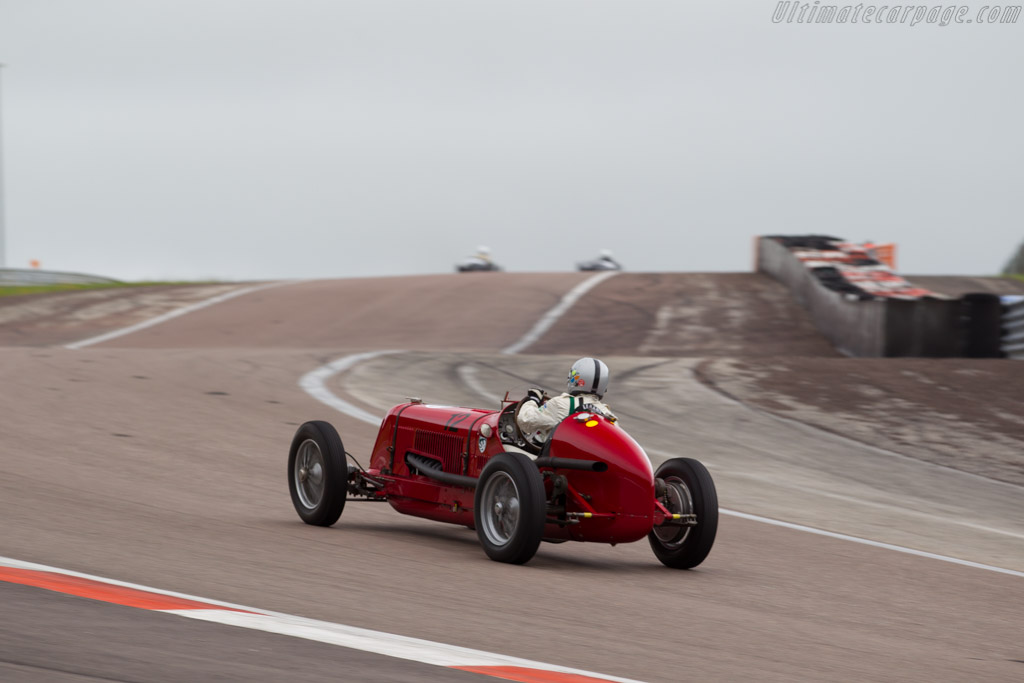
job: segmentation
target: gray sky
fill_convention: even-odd
[[[484,243],[509,271],[562,271],[608,247],[632,270],[737,271],[751,268],[751,243],[756,234],[816,232],[899,243],[901,272],[995,274],[1023,239],[1021,189],[1024,184],[1024,17],[1010,25],[773,24],[776,1],[711,2],[622,0],[454,1],[0,0],[0,35],[8,266],[20,267],[37,258],[46,269],[88,272],[128,279],[322,277],[444,272]]]

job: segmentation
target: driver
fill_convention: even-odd
[[[601,400],[608,387],[609,372],[607,365],[599,359],[587,357],[577,360],[570,368],[567,385],[567,392],[545,401],[541,389],[531,388],[519,411],[517,419],[519,429],[526,438],[538,445],[546,441],[553,428],[569,415],[582,410],[595,412],[614,422],[617,418]]]

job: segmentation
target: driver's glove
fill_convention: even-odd
[[[527,393],[526,399],[534,401],[538,406],[542,404],[544,399],[543,392],[541,389],[535,388],[531,388]]]

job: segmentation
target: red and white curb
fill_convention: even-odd
[[[622,683],[642,683],[637,681],[441,643],[284,614],[99,577],[9,558],[0,557],[0,582],[30,586],[104,602],[310,640],[426,664],[456,669],[523,683],[595,683],[611,681]]]

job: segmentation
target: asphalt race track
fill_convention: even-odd
[[[476,274],[102,291],[0,300],[0,556],[217,601],[642,681],[1021,680],[1024,674],[1024,492],[1020,486],[933,464],[782,418],[714,390],[693,372],[702,358],[804,356],[846,368],[781,286],[759,275],[619,274],[594,286],[520,354],[503,354],[590,274]],[[707,561],[692,572],[665,569],[644,542],[624,545],[544,544],[529,565],[511,566],[488,561],[472,531],[399,515],[386,505],[350,503],[332,529],[306,527],[291,508],[286,479],[287,450],[295,427],[309,419],[328,419],[356,457],[367,455],[377,427],[313,398],[299,380],[336,359],[383,350],[325,378],[325,391],[361,411],[376,414],[412,395],[431,402],[496,407],[506,390],[519,397],[532,384],[557,390],[572,359],[584,353],[602,354],[613,372],[608,401],[654,460],[685,454],[705,461],[716,480],[723,512],[717,542]],[[98,601],[0,580],[0,681],[338,681],[483,681],[495,678],[356,649]],[[137,331],[76,347],[81,342],[192,306],[189,312]],[[1019,379],[1024,365],[1005,360],[1009,378]],[[201,302],[245,289],[250,291],[200,307]]]

